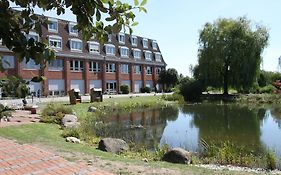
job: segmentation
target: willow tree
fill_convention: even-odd
[[[223,88],[224,94],[228,94],[228,88],[231,86],[241,91],[247,91],[253,84],[256,80],[257,75],[260,69],[260,66],[262,59],[261,55],[268,42],[269,35],[265,27],[257,24],[252,25],[251,21],[244,17],[236,19],[219,19],[212,23],[206,23],[204,27],[200,32],[199,44],[198,63],[194,68],[194,74],[195,78],[201,80],[205,86],[211,86],[221,88]]]

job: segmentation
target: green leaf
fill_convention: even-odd
[[[134,0],[134,5],[137,6],[139,5],[139,1],[138,0]]]
[[[100,21],[101,17],[101,14],[99,10],[97,10],[96,13],[96,17],[97,21]]]
[[[137,22],[134,22],[134,24],[133,22],[131,26],[136,26],[140,23]]]
[[[143,7],[139,7],[139,11],[142,12],[142,11],[146,13],[147,13],[147,10]]]
[[[143,6],[147,4],[147,0],[143,0],[140,5],[141,6]]]

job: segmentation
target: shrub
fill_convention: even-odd
[[[201,93],[202,95],[203,87],[200,81],[191,79],[187,79],[182,81],[179,87],[180,91],[180,94],[183,95],[185,101],[194,101],[199,100]]]
[[[80,139],[80,135],[78,129],[71,128],[67,128],[63,130],[62,137],[66,138],[67,137],[75,137]]]
[[[141,88],[140,89],[141,93],[150,93],[151,92],[151,88],[149,87],[143,87]]]
[[[71,108],[64,105],[52,104],[54,103],[50,104],[49,104],[42,110],[41,115],[42,115],[40,121],[46,123],[52,123],[61,124],[61,121],[64,115],[67,114],[72,114],[73,112]]]
[[[274,91],[275,87],[271,85],[266,85],[268,86],[265,86],[261,88],[259,88],[259,93],[272,93]]]
[[[266,167],[268,170],[272,170],[276,169],[276,158],[273,152],[272,151],[268,151],[267,155],[266,156]]]
[[[167,101],[176,101],[183,102],[184,100],[182,95],[178,93],[174,93],[170,95],[162,95],[162,97],[161,98]]]
[[[128,85],[124,85],[124,84],[120,86],[120,91],[121,89],[122,94],[129,94],[129,86]]]

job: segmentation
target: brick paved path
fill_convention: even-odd
[[[0,137],[0,175],[110,175],[112,174],[101,170],[99,170],[93,167],[89,167],[85,165],[67,161],[63,158],[55,154],[27,144],[21,145],[10,140],[6,139]]]

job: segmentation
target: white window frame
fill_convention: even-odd
[[[70,71],[75,72],[80,72],[84,70],[84,62],[81,60],[71,60],[70,63]],[[76,63],[75,65],[76,61],[78,63],[78,67],[76,67]],[[71,63],[72,61],[72,65],[71,67]]]
[[[119,33],[118,36],[118,42],[121,44],[125,44],[126,36],[124,33]],[[121,40],[122,37],[124,40]]]
[[[100,54],[100,43],[93,41],[88,41],[88,45],[89,53],[94,54]],[[93,46],[97,46],[98,48],[98,50],[95,50]]]
[[[158,44],[156,40],[153,40],[152,43],[152,47],[154,50],[158,50]]]
[[[51,71],[62,71],[64,68],[64,61],[61,59],[55,59],[57,60],[53,60],[50,62],[49,62],[48,66],[48,70]],[[50,64],[52,61],[58,61],[59,60],[62,64],[61,66],[55,65],[57,66],[50,66]]]
[[[48,31],[51,32],[56,32],[57,34],[58,30],[58,19],[50,18],[48,18],[48,22],[51,22],[54,23],[52,22],[56,23],[56,29],[54,29],[50,28],[50,24],[49,23],[47,24],[48,26]]]
[[[122,46],[120,47],[119,48],[120,56],[123,58],[129,58],[129,49],[126,47]],[[125,49],[127,54],[124,54],[123,52]]]
[[[36,41],[39,42],[40,40],[39,34],[35,32],[30,31],[29,34],[26,35],[27,40],[30,40],[28,39],[32,38]],[[34,37],[38,37],[36,38],[38,39],[34,38]],[[33,37],[31,36],[35,36]]]
[[[133,51],[133,57],[136,59],[141,59],[141,56],[142,54],[140,49],[132,49]],[[136,52],[139,52],[139,56],[137,58]]]
[[[48,38],[49,42],[49,46],[55,49],[62,50],[62,37],[54,35],[50,35]],[[55,46],[53,46],[50,44],[52,39],[53,41],[58,42],[58,40],[61,44],[61,47]]]
[[[132,46],[133,46],[137,47],[138,43],[138,38],[135,36],[131,36],[131,42]],[[137,42],[132,42],[135,40]]]
[[[69,40],[70,50],[74,52],[82,52],[83,48],[83,44],[82,40],[76,38],[72,38],[70,39]],[[81,44],[81,48],[80,49],[74,48],[72,48],[72,43],[75,43],[73,42],[80,43]]]
[[[109,73],[115,73],[116,71],[116,64],[114,63],[107,63],[106,66],[106,72]]]
[[[155,57],[155,61],[158,62],[162,62],[162,54],[160,52],[156,52],[154,53]],[[160,58],[157,57],[160,56]]]
[[[89,71],[94,72],[100,72],[101,70],[101,64],[100,66],[99,62],[91,61],[89,63]]]
[[[137,74],[141,74],[142,72],[142,66],[140,65],[135,65],[134,68],[134,73]],[[137,69],[138,66],[139,69]]]
[[[129,65],[127,64],[122,64],[120,65],[121,73],[122,74],[129,74]]]
[[[142,41],[143,48],[148,48],[148,39],[147,38],[143,38]],[[145,45],[145,43],[146,43],[146,44]]]
[[[15,67],[15,57],[12,55],[2,55],[2,64],[3,68],[8,69],[14,69]]]
[[[106,55],[115,55],[116,54],[116,50],[115,45],[111,44],[106,44],[105,47]],[[108,48],[113,48],[114,53],[108,52]]]
[[[152,61],[152,52],[150,51],[144,51],[145,60],[150,61]],[[150,57],[147,56],[150,55]]]
[[[74,22],[69,22],[68,25],[69,34],[74,36],[78,36],[78,30],[73,28],[75,27],[74,26],[78,24]]]
[[[153,71],[153,70],[152,66],[147,66],[146,69],[146,75],[152,75]]]

